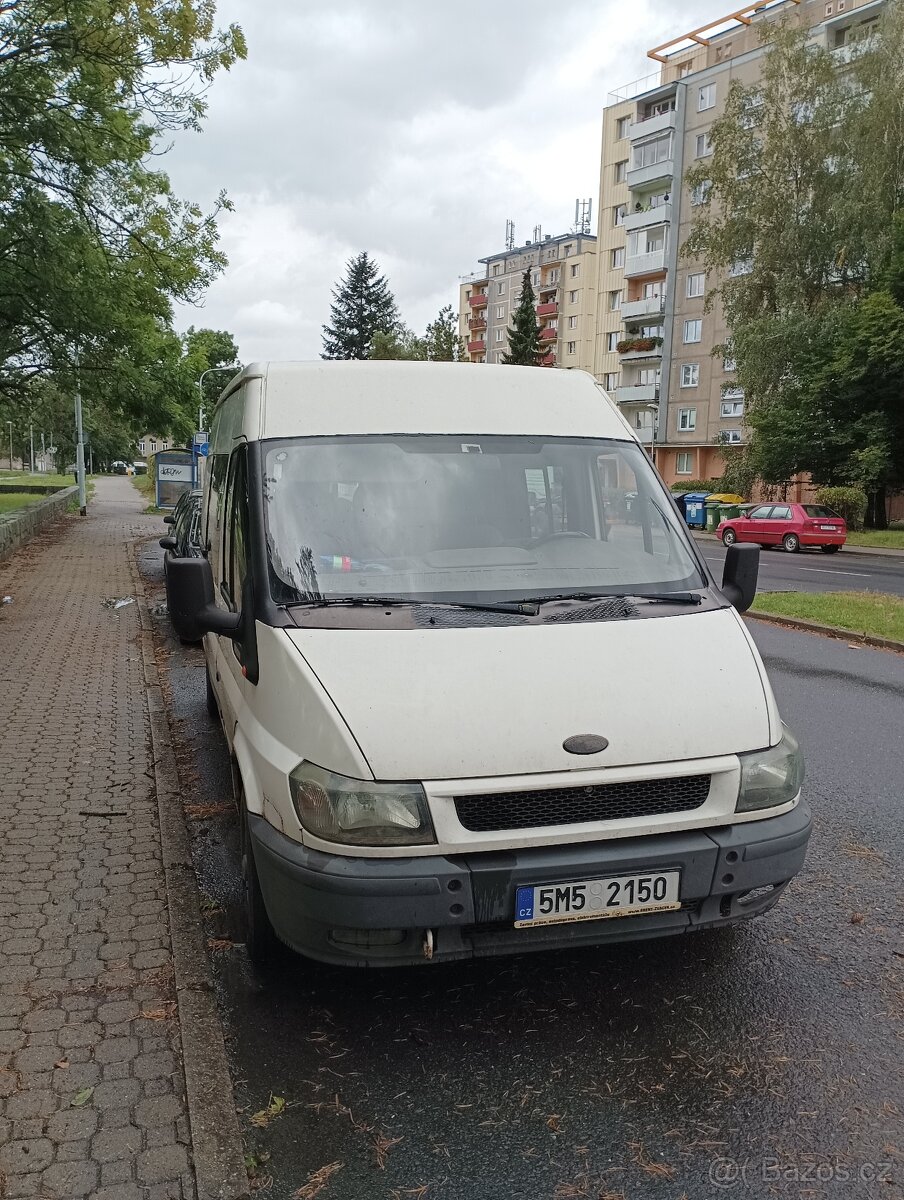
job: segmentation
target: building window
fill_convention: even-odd
[[[606,373],[603,377],[603,385],[606,391],[611,392],[615,391],[618,386],[618,373]]]
[[[622,290],[614,290],[609,292],[609,311],[616,311],[620,309],[622,300]]]
[[[637,169],[655,165],[670,159],[672,155],[672,136],[670,132],[665,136],[653,138],[638,144],[634,147],[633,160],[633,168]]]
[[[683,340],[685,344],[696,343],[701,341],[702,335],[702,319],[694,319],[684,321]]]
[[[576,315],[568,316],[568,328],[572,330],[576,329],[578,324],[578,318]]]
[[[611,267],[614,269],[624,267],[625,259],[625,247],[619,247],[611,250]]]
[[[692,189],[691,194],[691,204],[694,206],[699,206],[707,203],[712,186],[711,181],[704,181]]]
[[[539,271],[534,271],[532,275],[532,284],[535,288],[539,283],[540,276]]]
[[[608,352],[615,352],[620,339],[620,335],[618,331],[607,333],[607,348]]]
[[[753,268],[753,260],[749,258],[735,261],[729,268],[728,276],[733,278],[745,275],[751,273]]]
[[[145,445],[146,445],[144,440],[140,440],[138,443],[138,447],[139,453],[144,454],[145,452]]]
[[[697,110],[699,112],[705,111],[715,107],[716,101],[716,83],[710,83],[699,87]]]
[[[613,215],[612,225],[616,227],[624,223],[627,213],[626,205],[622,204],[621,205],[615,206],[612,211]]]
[[[743,416],[744,410],[744,399],[731,399],[727,400],[723,399],[720,404],[720,417],[725,418],[739,417]]]
[[[505,305],[498,305],[495,311],[496,319],[505,319]]]
[[[699,364],[693,363],[683,364],[681,368],[680,386],[684,388],[697,387],[699,383]]]
[[[720,439],[729,444],[737,444],[742,442],[742,433],[740,429],[729,429],[721,432]]]
[[[627,135],[631,124],[631,120],[630,116],[620,117],[616,122],[616,140],[623,140]]]
[[[162,442],[161,447],[164,451],[168,449],[169,448],[169,444],[168,440],[164,439]]]
[[[550,271],[548,276],[547,283],[551,285],[559,283],[560,272],[558,268],[557,268]]]
[[[676,455],[676,474],[690,475],[692,471],[692,454],[689,452],[681,452]]]
[[[503,328],[499,328],[494,331],[494,336],[496,343],[500,342],[504,340],[507,331]]]
[[[575,263],[577,264],[572,264],[570,270],[571,278],[578,278],[580,269],[580,263]]]
[[[150,439],[150,452],[153,453],[157,451],[157,443],[156,439]]]
[[[689,60],[678,65],[677,74],[679,79],[685,78],[691,74],[693,70],[693,62]]]
[[[726,372],[732,372],[736,371],[736,360],[732,357],[725,357],[723,360],[723,370]]]
[[[575,354],[576,350],[576,341],[567,341],[566,344],[566,353],[570,355]]]
[[[500,274],[501,270],[501,264],[493,264],[493,275],[496,276]]]
[[[705,273],[693,273],[687,275],[686,294],[687,298],[695,298],[704,296],[705,286]]]
[[[628,164],[628,160],[623,160],[614,164],[614,183],[623,183],[626,179]]]
[[[572,290],[568,292],[568,297],[569,303],[573,304],[578,302],[579,294],[579,290]]]
[[[695,156],[697,159],[711,155],[713,151],[713,147],[709,131],[697,135],[695,141]]]
[[[680,408],[678,411],[678,430],[684,432],[696,430],[696,408]]]
[[[506,281],[501,281],[497,283],[497,295],[504,295],[506,291]]]
[[[564,251],[566,258],[574,254],[575,249],[575,245],[572,243],[570,243],[565,246]]]

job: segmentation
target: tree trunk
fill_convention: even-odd
[[[864,523],[867,528],[879,530],[884,530],[888,528],[886,497],[886,490],[884,486],[868,493],[868,503]]]

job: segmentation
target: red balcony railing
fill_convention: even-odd
[[[485,318],[481,317],[469,319],[469,329],[472,331],[487,329],[487,322]]]
[[[558,310],[557,302],[553,301],[539,304],[536,310],[538,316],[555,315]]]
[[[539,359],[539,365],[547,367],[551,367],[555,366],[555,355],[550,352]]]
[[[487,305],[488,301],[488,297],[485,293],[483,294],[472,295],[469,299],[469,304],[473,309]]]
[[[556,340],[558,337],[558,330],[554,328],[545,328],[540,331],[539,337],[540,341],[545,341]]]
[[[483,340],[476,340],[468,342],[467,346],[468,353],[483,353],[486,349],[486,342]]]

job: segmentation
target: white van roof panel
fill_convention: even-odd
[[[479,364],[376,361],[320,361],[251,363],[227,390],[232,393],[242,377],[263,379],[259,438],[348,434],[435,433],[486,433],[609,438],[637,441],[635,434],[593,376],[583,371]]]

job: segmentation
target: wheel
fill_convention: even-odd
[[[737,534],[732,528],[726,528],[722,534],[722,541],[724,546],[729,547],[733,545],[737,542]]]
[[[790,553],[798,551],[800,547],[799,536],[793,533],[787,533],[782,540],[782,546],[784,550]]]
[[[242,900],[241,922],[243,937],[248,955],[254,966],[260,968],[266,967],[279,952],[280,946],[266,911],[255,863],[250,833],[249,820],[242,785],[237,781],[236,800],[239,808]]]
[[[205,665],[206,691],[206,705],[207,711],[212,720],[217,720],[219,717],[219,710],[209,671],[209,666]]]
[[[841,545],[825,545],[821,547],[822,552],[828,554],[833,554],[841,550]]]

